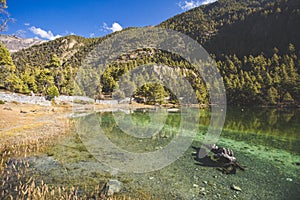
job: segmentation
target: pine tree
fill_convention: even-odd
[[[26,67],[25,72],[20,75],[20,77],[23,83],[23,90],[22,92],[26,94],[28,94],[32,91],[33,92],[37,92],[37,85],[36,83],[34,73],[33,75],[30,71],[30,69],[27,65],[27,69]]]
[[[5,46],[0,42],[0,87],[6,88],[7,90],[8,86],[8,79],[10,79],[10,84],[12,83],[11,80],[13,79],[12,74],[14,74],[16,70],[16,68],[13,62],[9,52]],[[10,88],[12,87],[11,85]]]
[[[271,87],[268,91],[268,100],[269,104],[276,105],[278,102],[280,97],[277,91],[274,87]]]
[[[55,98],[53,97],[58,97],[59,96],[59,92],[57,87],[54,85],[53,85],[47,88],[47,96],[51,99]]]

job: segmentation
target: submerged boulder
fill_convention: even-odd
[[[232,150],[227,148],[219,147],[215,144],[211,144],[213,145],[204,145],[207,149],[208,152],[206,157],[202,158],[201,159],[200,152],[200,148],[193,148],[197,150],[195,161],[196,160],[203,163],[203,165],[217,167],[221,167],[221,171],[224,173],[229,174],[234,174],[236,173],[236,169],[244,170],[244,167],[242,166],[238,163],[233,151]]]

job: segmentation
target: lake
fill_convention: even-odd
[[[30,164],[30,173],[50,185],[60,185],[65,187],[74,186],[78,189],[79,196],[84,193],[93,191],[93,189],[111,179],[116,179],[122,182],[122,189],[119,195],[125,195],[133,198],[150,199],[298,199],[300,192],[300,109],[244,108],[227,107],[226,120],[221,134],[216,145],[232,149],[239,163],[245,167],[245,171],[237,170],[237,174],[224,174],[218,168],[206,165],[195,160],[193,147],[201,147],[211,121],[211,112],[207,109],[196,110],[192,108],[183,110],[149,109],[123,110],[94,113],[72,118],[74,128],[71,133],[46,150],[26,158]],[[241,191],[233,190],[233,185],[237,186]]]

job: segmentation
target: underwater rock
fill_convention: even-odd
[[[232,190],[238,191],[242,191],[242,189],[240,187],[233,184],[231,187]]]
[[[206,148],[207,155],[203,158],[201,154],[203,153],[200,148],[193,147],[197,152],[196,151],[196,156],[195,160],[199,161],[197,162],[202,162],[202,165],[206,166],[221,167],[221,169],[220,169],[223,173],[230,174],[234,174],[236,173],[236,169],[245,170],[245,168],[238,163],[233,151],[231,149],[227,148],[219,147],[215,144],[210,144],[212,145],[206,144],[208,145],[204,145],[207,149]]]

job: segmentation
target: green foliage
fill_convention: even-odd
[[[50,99],[54,99],[52,98],[57,97],[59,96],[59,92],[57,87],[54,85],[50,86],[47,90],[47,94]]]
[[[0,87],[7,87],[8,85],[7,81],[8,77],[12,74],[14,74],[16,69],[9,52],[5,46],[0,42]]]
[[[28,94],[32,91],[33,92],[37,92],[37,86],[34,74],[31,73],[28,67],[23,74],[20,74],[20,77],[23,83],[23,90],[22,92],[26,94]]]
[[[272,87],[270,88],[269,88],[268,92],[267,96],[268,94],[268,100],[270,104],[276,105],[278,103],[279,99],[279,95],[277,90],[273,87]]]
[[[293,98],[289,92],[287,92],[283,97],[283,102],[287,104],[293,104],[294,103],[294,99]]]
[[[254,57],[252,56],[246,57],[242,60],[240,60],[235,56],[227,56],[224,61],[219,61],[218,65],[224,78],[228,102],[232,104],[238,103],[239,104],[271,104],[276,105],[276,104],[296,102],[299,97],[300,91],[298,86],[299,74],[297,71],[297,66],[294,64],[300,61],[295,54],[290,54],[279,56],[275,53],[270,59],[266,58],[262,55]]]
[[[137,91],[136,95],[146,97],[146,103],[150,104],[154,104],[157,103],[162,104],[164,101],[164,99],[167,94],[164,88],[164,86],[158,83],[146,83]]]

